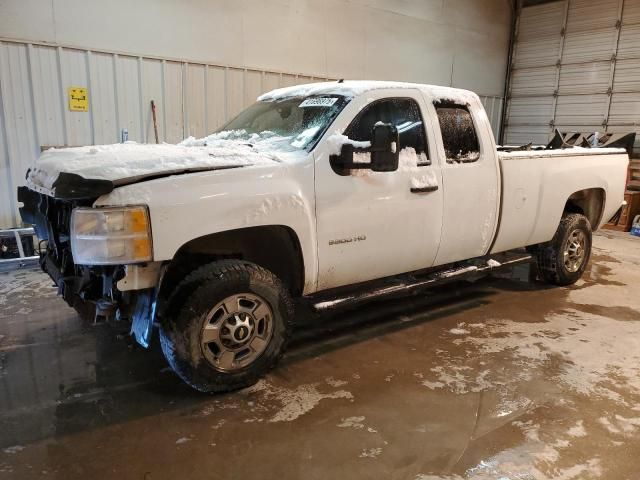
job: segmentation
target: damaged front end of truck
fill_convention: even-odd
[[[141,345],[148,348],[154,323],[157,291],[161,273],[161,263],[153,262],[149,218],[146,206],[106,208],[91,208],[96,199],[114,189],[113,183],[107,180],[87,180],[77,175],[62,173],[50,192],[39,191],[33,186],[19,186],[17,194],[23,222],[34,226],[39,242],[40,266],[53,280],[58,289],[58,294],[85,319],[95,323],[109,322],[124,327],[130,325],[131,333]]]

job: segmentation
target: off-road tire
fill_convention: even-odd
[[[536,250],[536,256],[538,271],[541,279],[547,283],[561,286],[565,286],[573,284],[582,276],[590,258],[592,242],[592,232],[590,222],[584,215],[576,213],[567,213],[562,218],[553,239],[547,243],[539,245]],[[565,265],[563,254],[570,236],[576,230],[581,231],[585,236],[584,257],[577,271],[573,272],[568,269]]]
[[[160,335],[161,348],[169,364],[181,379],[195,389],[202,392],[224,392],[251,386],[275,366],[283,354],[292,332],[294,311],[293,303],[288,291],[274,274],[254,263],[238,260],[222,260],[205,265],[191,273],[180,282],[168,299],[161,318]],[[220,301],[229,296],[241,293],[249,293],[257,295],[267,301],[273,313],[273,334],[263,353],[243,369],[227,372],[218,371],[205,357],[200,342],[202,329],[208,313]]]

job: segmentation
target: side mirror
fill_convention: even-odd
[[[379,122],[374,125],[372,131],[371,150],[371,162],[370,167],[372,171],[382,172],[397,171],[399,164],[399,153],[398,149],[399,143],[399,134],[397,128],[393,125]]]
[[[370,145],[365,148],[357,147],[349,143],[342,144],[340,155],[330,155],[330,163],[334,171],[341,176],[349,175],[351,169],[368,169],[379,172],[388,172],[397,170],[399,163],[399,153],[398,149],[399,141],[399,134],[396,127],[391,124],[387,124],[379,122],[374,125],[372,129]],[[370,161],[366,162],[354,161],[354,153],[370,153]]]

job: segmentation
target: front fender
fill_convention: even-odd
[[[315,290],[317,275],[316,241],[314,216],[315,208],[312,162],[299,162],[272,166],[259,166],[220,171],[195,173],[158,179],[121,187],[97,200],[94,206],[145,204],[149,206],[152,232],[154,261],[170,261],[181,246],[194,239],[216,233],[253,226],[282,225],[289,227],[297,234],[303,255],[305,274],[304,294]]]

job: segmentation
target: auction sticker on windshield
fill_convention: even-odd
[[[338,98],[336,97],[316,97],[312,98],[308,98],[303,101],[299,106],[300,108],[305,107],[329,107],[335,104]]]

